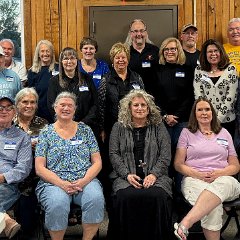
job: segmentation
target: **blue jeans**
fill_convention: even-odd
[[[167,129],[170,136],[171,142],[171,151],[172,157],[170,166],[169,171],[170,178],[171,176],[172,178],[174,174],[175,176],[175,171],[173,165],[174,160],[179,137],[183,128],[187,127],[188,122],[181,122],[171,127],[166,124],[165,125]],[[179,184],[181,183],[176,183]]]
[[[18,189],[18,185],[17,184],[13,184],[3,183],[1,184],[0,185],[0,212],[5,212],[11,208],[13,204],[17,201],[20,196],[20,193]]]
[[[54,231],[65,230],[68,225],[68,215],[70,211],[70,203],[72,202],[75,204],[80,206],[82,211],[82,223],[99,223],[103,220],[104,216],[104,207],[105,203],[101,185],[97,179],[94,179],[84,187],[82,192],[75,195],[69,195],[63,190],[57,186],[53,185],[49,183],[40,183],[37,187],[36,192],[38,200],[41,204],[45,212],[45,223],[48,230]]]

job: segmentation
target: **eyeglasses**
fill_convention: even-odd
[[[164,48],[163,51],[167,53],[170,52],[176,52],[177,50],[177,48],[175,47],[171,48]]]
[[[240,31],[240,27],[236,27],[234,28],[229,28],[228,30],[229,32],[233,32],[234,30],[239,31]]]
[[[139,33],[144,34],[142,33],[146,32],[146,29],[142,29],[138,30],[131,30],[130,32],[134,34],[138,34]]]
[[[7,112],[9,112],[14,109],[14,106],[12,105],[10,106],[0,106],[0,112],[3,112],[4,108]]]
[[[61,60],[65,62],[70,61],[75,61],[76,59],[76,57],[72,56],[68,58],[66,57],[65,57]]]
[[[213,50],[211,50],[207,51],[207,54],[215,54],[221,52],[217,49]]]
[[[195,36],[199,33],[195,32],[183,32],[184,35],[188,36],[193,35],[191,36]]]

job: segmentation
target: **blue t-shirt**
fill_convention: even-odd
[[[0,96],[8,96],[14,99],[17,93],[21,90],[22,86],[21,85],[21,81],[19,77],[13,70],[9,69],[5,69],[2,71],[0,71]]]
[[[92,72],[86,72],[83,68],[80,60],[79,62],[79,66],[80,72],[90,75],[92,78],[95,86],[97,90],[98,90],[102,76],[107,73],[109,72],[109,68],[107,63],[105,61],[101,60],[98,60],[97,58],[96,63],[97,61],[96,69]]]

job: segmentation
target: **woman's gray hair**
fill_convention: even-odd
[[[39,53],[40,47],[42,44],[46,45],[49,49],[51,56],[51,61],[49,67],[49,72],[53,71],[54,70],[55,62],[56,64],[54,49],[53,45],[50,41],[46,40],[40,40],[37,45],[35,51],[33,59],[33,64],[31,68],[32,72],[38,73],[40,70],[42,66],[40,56],[39,58]]]
[[[36,101],[37,104],[38,102],[39,97],[36,91],[33,87],[27,87],[22,89],[16,94],[15,99],[15,103],[16,107],[17,107],[19,103],[22,99],[23,98],[28,95],[33,95],[35,97]]]
[[[165,39],[162,43],[160,47],[159,54],[159,63],[163,65],[167,64],[166,63],[166,60],[164,56],[164,49],[170,42],[174,42],[176,43],[176,47],[178,51],[177,63],[176,61],[176,63],[181,65],[185,64],[186,60],[186,57],[181,44],[179,40],[178,39],[173,37],[168,37],[170,38]]]
[[[70,92],[64,91],[65,92],[61,92],[60,95],[59,93],[55,100],[53,104],[53,108],[55,108],[57,105],[60,99],[65,98],[69,98],[73,100],[75,106],[75,110],[77,106],[76,101],[77,103],[77,98],[75,94]]]
[[[230,22],[229,20],[228,27],[231,23],[236,22],[240,22],[240,18],[232,18],[231,20],[230,18]]]
[[[131,90],[120,102],[119,113],[118,118],[118,122],[120,122],[126,127],[133,128],[134,126],[133,122],[132,121],[132,115],[130,107],[133,99],[137,97],[142,98],[146,101],[149,111],[149,113],[147,117],[147,125],[154,124],[152,125],[157,125],[161,123],[162,121],[161,113],[160,112],[160,108],[156,105],[154,101],[154,97],[143,90]]]

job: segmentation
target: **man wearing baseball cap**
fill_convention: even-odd
[[[23,181],[29,174],[31,170],[32,166],[32,152],[31,143],[29,135],[12,124],[12,120],[16,113],[14,102],[12,97],[0,95],[0,162],[0,212],[4,213],[11,208],[13,204],[17,201],[20,196],[20,193],[18,189],[18,183]],[[9,239],[13,237],[17,232],[20,228],[20,224],[19,224],[7,214],[5,214],[5,234]]]
[[[16,93],[21,90],[21,82],[19,77],[15,72],[10,69],[6,69],[5,66],[5,54],[2,47],[0,45],[0,96],[4,96],[2,95],[8,96],[12,98],[16,98],[15,97]]]
[[[200,51],[196,48],[196,44],[198,39],[198,30],[196,26],[190,23],[185,25],[184,25],[181,30],[181,34],[180,38],[182,42],[182,45],[184,52],[186,56],[186,65],[190,65],[194,70],[195,68],[199,62],[199,57]]]

